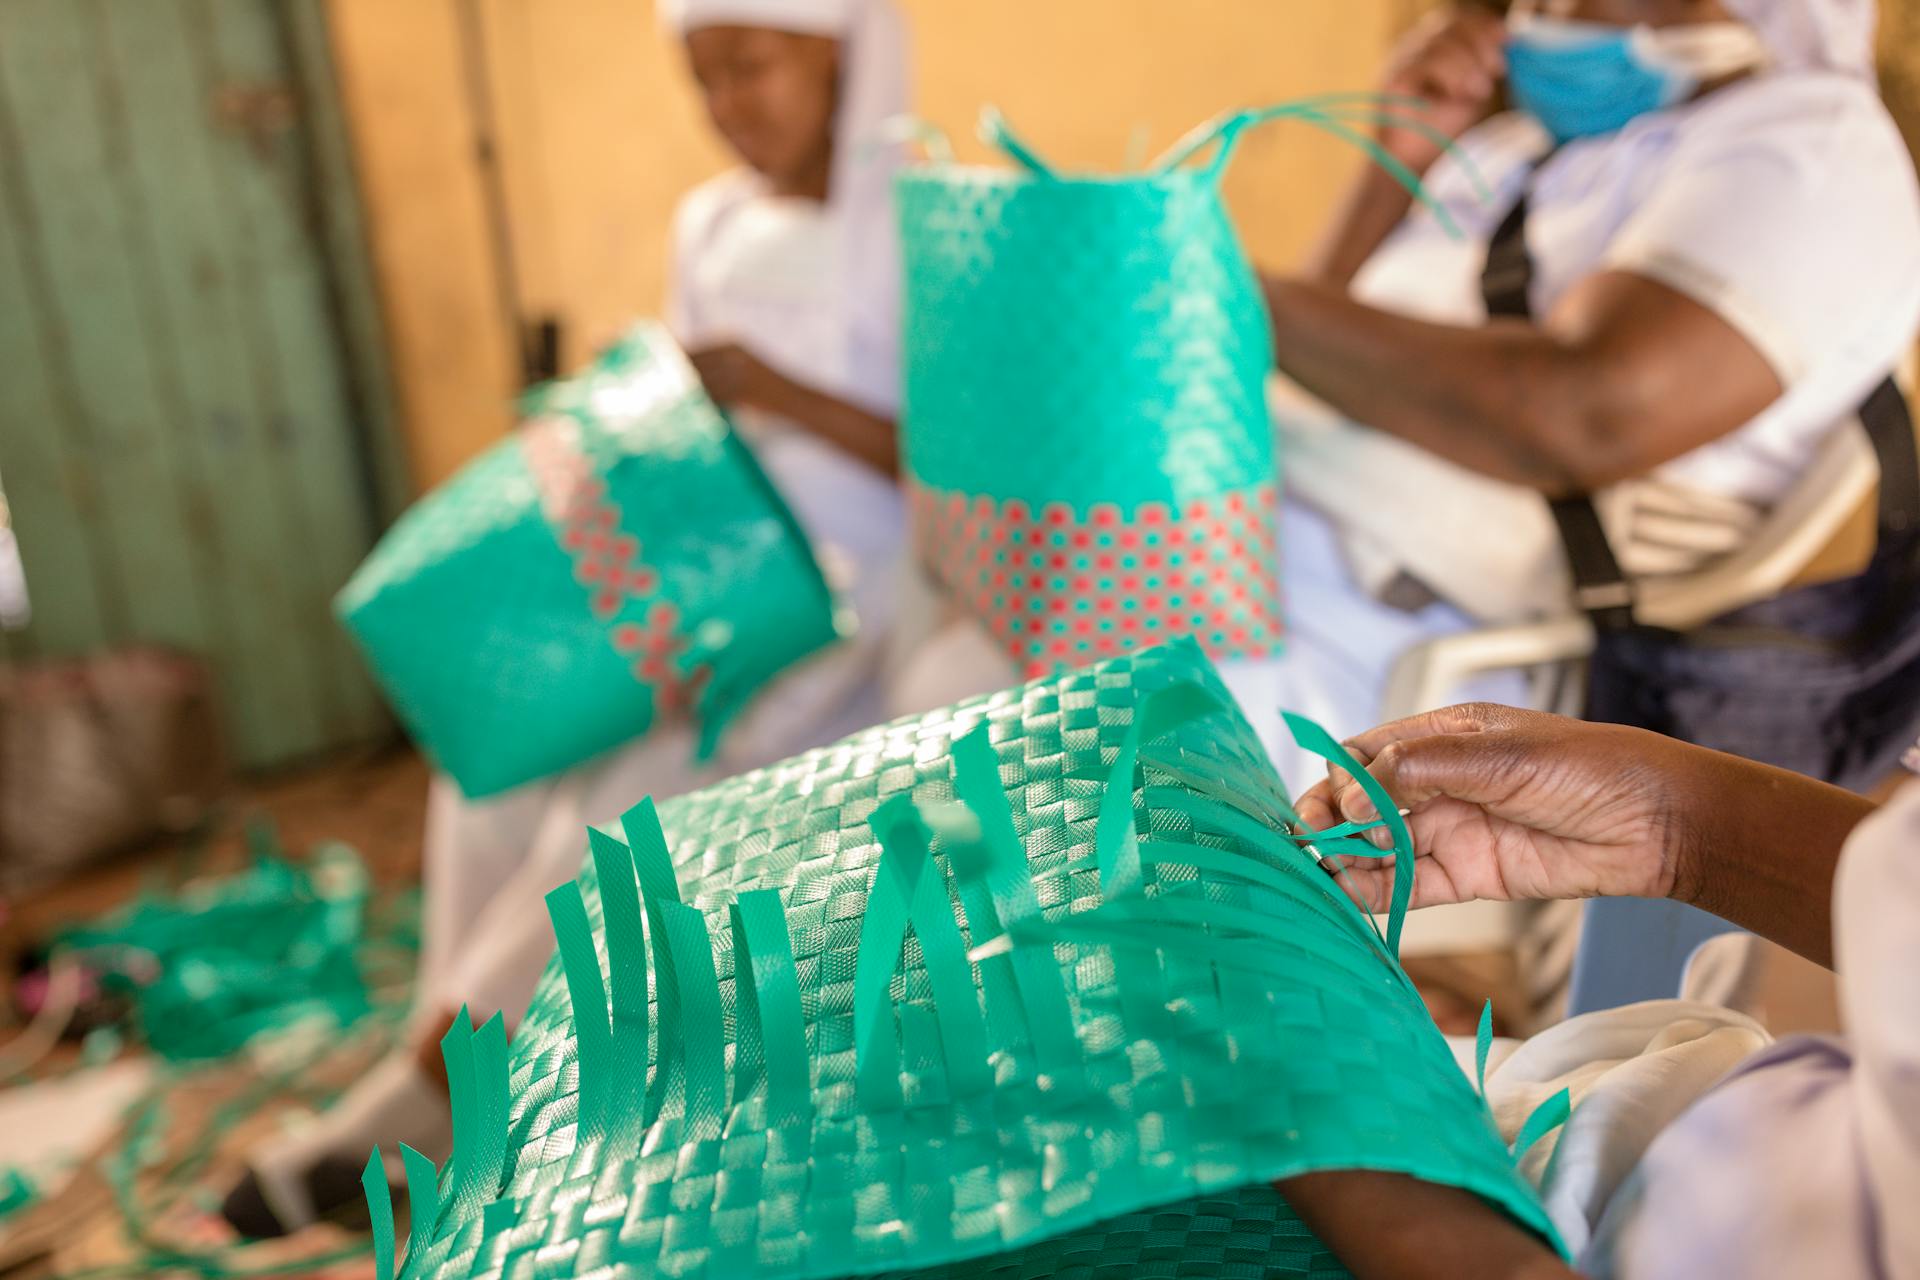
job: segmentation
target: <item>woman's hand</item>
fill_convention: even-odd
[[[1394,102],[1388,109],[1395,115],[1416,119],[1427,127],[1425,131],[1383,124],[1378,135],[1386,150],[1417,174],[1424,174],[1442,154],[1441,140],[1451,141],[1491,113],[1505,69],[1505,26],[1502,19],[1485,8],[1464,6],[1436,11],[1406,34],[1394,51],[1381,82],[1382,92],[1417,103]],[[1412,198],[1395,177],[1376,165],[1364,165],[1341,200],[1325,231],[1301,264],[1301,276],[1344,293],[1355,274],[1406,215]]]
[[[721,405],[769,408],[768,402],[776,398],[783,379],[763,362],[739,344],[729,342],[706,347],[690,352],[689,357],[709,396]]]
[[[1395,111],[1414,115],[1446,139],[1455,139],[1491,113],[1505,70],[1506,25],[1500,16],[1483,7],[1466,5],[1436,11],[1414,26],[1399,43],[1390,58],[1381,88],[1388,95],[1419,97],[1426,104],[1423,108],[1393,107]],[[1423,173],[1442,153],[1435,141],[1417,132],[1388,126],[1381,129],[1381,140],[1390,152],[1417,173]]]
[[[1669,897],[1685,867],[1693,832],[1688,820],[1698,749],[1646,732],[1484,703],[1427,713],[1371,730],[1346,744],[1408,815],[1416,853],[1413,907],[1476,900],[1560,899],[1599,896]],[[1337,769],[1300,799],[1297,812],[1310,829],[1375,818],[1374,807],[1354,779]],[[1356,892],[1371,906],[1390,901],[1392,863],[1348,859],[1345,865]],[[1384,828],[1368,834],[1382,848],[1392,844]]]
[[[899,457],[896,422],[863,407],[786,377],[736,343],[722,343],[689,352],[690,358],[709,395],[722,406],[752,408],[779,417],[833,445],[889,478],[898,475]]]
[[[1672,897],[1705,909],[1823,965],[1831,963],[1833,874],[1848,835],[1875,807],[1868,799],[1804,776],[1636,729],[1578,721],[1490,704],[1472,704],[1416,716],[1364,733],[1346,745],[1407,816],[1416,852],[1412,907],[1475,900],[1561,899],[1600,896]],[[1358,783],[1338,769],[1302,797],[1296,811],[1310,829],[1377,816]],[[1346,859],[1345,874],[1365,906],[1378,910],[1391,900],[1392,863]],[[1392,844],[1383,829],[1367,833],[1382,848]]]

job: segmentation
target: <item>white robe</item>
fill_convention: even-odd
[[[896,567],[904,535],[904,506],[893,480],[798,428],[761,415],[737,414],[739,426],[806,533],[854,621],[850,637],[774,680],[729,729],[713,762],[694,764],[694,729],[685,723],[659,726],[646,737],[568,772],[487,800],[470,802],[443,776],[431,783],[425,854],[426,895],[419,1003],[423,1020],[463,1002],[482,1018],[499,1008],[512,1017],[524,1009],[554,943],[544,910],[545,893],[578,872],[588,824],[607,822],[646,796],[664,799],[847,735],[886,716],[877,676],[894,615]],[[868,368],[844,333],[837,236],[826,212],[816,203],[768,198],[752,175],[734,171],[688,194],[676,218],[670,326],[688,349],[734,340],[785,375],[840,397],[890,412],[897,387],[885,371]]]

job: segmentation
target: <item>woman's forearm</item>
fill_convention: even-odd
[[[1695,749],[1673,794],[1686,817],[1678,825],[1673,897],[1711,912],[1821,965],[1831,966],[1833,954],[1831,902],[1836,867],[1847,836],[1876,808],[1873,802],[1851,792],[1797,774],[1720,753]]]
[[[889,477],[899,474],[897,423],[828,394],[778,376],[754,399],[754,406],[794,422]]]
[[[1342,414],[1482,474],[1549,493],[1588,492],[1640,474],[1737,429],[1776,400],[1783,389],[1773,369],[1743,335],[1710,309],[1664,284],[1627,272],[1599,272],[1569,287],[1541,324],[1497,318],[1477,327],[1437,324],[1365,306],[1343,289],[1311,280],[1271,280],[1267,287],[1278,364],[1283,371]]]
[[[1269,280],[1267,286],[1278,364],[1291,378],[1345,416],[1416,445],[1467,468],[1509,482],[1550,491],[1573,488],[1566,429],[1580,416],[1585,392],[1573,353],[1529,323],[1508,320],[1477,328],[1435,324],[1379,310],[1349,299],[1344,290],[1318,281]]]
[[[1292,1209],[1358,1280],[1448,1280],[1469,1276],[1477,1280],[1570,1280],[1575,1274],[1543,1242],[1470,1192],[1394,1173],[1354,1170],[1304,1175],[1276,1184]]]

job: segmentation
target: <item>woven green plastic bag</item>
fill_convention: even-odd
[[[669,711],[687,707],[702,721],[704,751],[742,703],[776,674],[836,638],[835,602],[791,513],[662,327],[638,325],[582,374],[540,388],[528,398],[529,422],[406,512],[344,589],[335,605],[402,719],[435,762],[473,798],[554,773],[644,734]]]
[[[1273,362],[1263,294],[1220,194],[1221,177],[1243,132],[1265,119],[1300,119],[1356,143],[1417,189],[1417,181],[1355,128],[1392,115],[1393,98],[1348,93],[1226,115],[1198,129],[1144,173],[1070,176],[1053,170],[989,111],[982,132],[1020,166],[1014,170],[936,163],[905,171],[896,181],[905,270],[904,452],[918,553],[931,572],[1032,676],[1189,634],[1215,657],[1259,657],[1279,651],[1283,633],[1276,535],[1279,466],[1264,390]],[[1183,167],[1211,147],[1207,163]]]
[[[416,1277],[621,1274],[806,1277],[905,1272],[931,1276],[1340,1275],[1268,1184],[1300,1171],[1348,1166],[1398,1170],[1473,1190],[1549,1240],[1552,1229],[1384,938],[1314,858],[1384,855],[1350,829],[1290,836],[1291,808],[1257,740],[1197,648],[1184,641],[866,733],[622,819],[622,838],[595,831],[583,876],[548,897],[559,949],[509,1050],[498,1017],[475,1033],[462,1018],[446,1040],[457,1135],[447,1171],[408,1153],[408,1191],[416,1214],[403,1272]],[[383,1277],[396,1261],[385,1177],[368,1165]],[[1332,741],[1301,721],[1302,741],[1337,755]]]

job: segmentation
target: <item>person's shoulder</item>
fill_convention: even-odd
[[[674,243],[682,249],[707,242],[718,226],[737,209],[761,194],[762,182],[751,170],[739,166],[722,172],[702,182],[683,195],[675,209],[673,220]]]
[[[1807,159],[1847,162],[1884,155],[1905,169],[1911,166],[1901,135],[1874,86],[1862,78],[1831,72],[1805,70],[1773,71],[1750,76],[1709,94],[1682,111],[1676,127],[1681,145],[1690,148],[1734,144],[1803,152]]]

